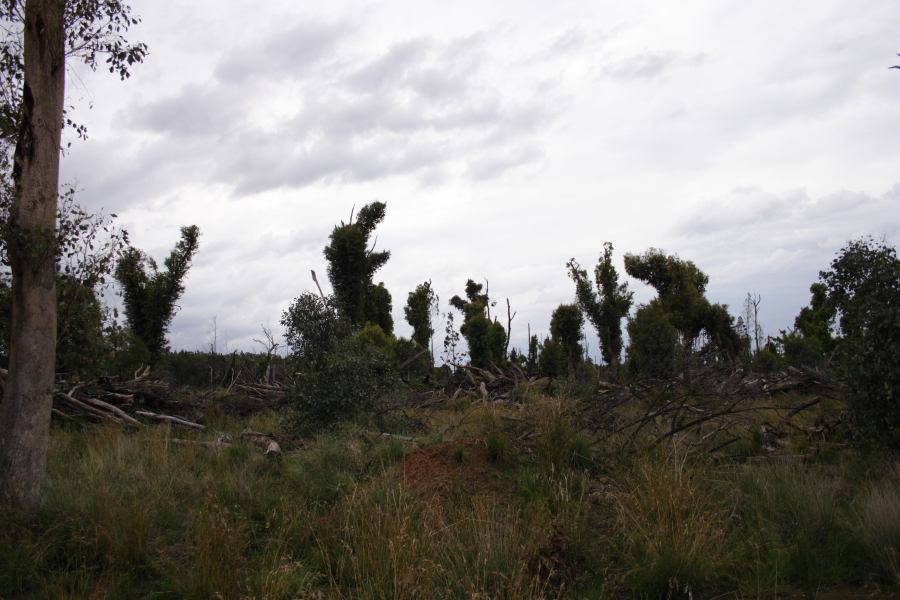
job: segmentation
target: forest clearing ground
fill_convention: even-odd
[[[472,598],[556,598],[682,597],[785,598],[896,598],[896,553],[900,531],[900,466],[866,458],[827,440],[817,442],[824,450],[809,454],[811,432],[838,408],[821,402],[781,438],[760,436],[758,424],[780,422],[784,408],[754,412],[741,441],[712,457],[692,452],[677,439],[657,448],[622,450],[621,436],[602,436],[579,426],[585,414],[583,403],[536,394],[521,402],[442,401],[429,408],[405,408],[309,438],[292,434],[282,411],[246,412],[247,401],[219,393],[189,397],[190,411],[203,411],[204,433],[153,426],[129,433],[114,425],[54,425],[45,506],[36,522],[8,521],[0,534],[0,598],[222,597],[227,598]],[[267,457],[239,435],[246,428],[271,434],[285,448],[281,458]],[[232,441],[220,447],[173,445],[167,439],[208,440],[224,434]],[[810,398],[797,394],[789,402],[802,406]],[[809,459],[771,458],[772,452]],[[625,419],[641,411],[631,405]]]

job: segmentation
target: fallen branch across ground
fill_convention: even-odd
[[[734,443],[759,421],[759,414],[776,413],[775,424],[769,423],[764,434],[763,447],[773,451],[777,446],[777,440],[784,436],[785,427],[799,429],[792,421],[802,412],[820,404],[823,398],[841,398],[844,392],[841,385],[816,370],[790,368],[782,372],[768,374],[748,373],[741,368],[729,373],[714,369],[703,369],[693,373],[689,383],[679,379],[647,382],[628,386],[603,384],[595,401],[584,405],[579,415],[595,433],[619,437],[623,450],[634,447],[640,440],[655,445],[678,436],[692,446],[712,452],[720,450]],[[839,411],[815,426],[800,428],[809,435],[824,438],[836,430],[844,420]],[[795,402],[796,394],[804,394],[800,401]]]

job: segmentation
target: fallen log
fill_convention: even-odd
[[[87,396],[83,400],[83,401],[97,408],[108,411],[114,414],[123,421],[134,426],[141,427],[142,424],[119,408],[101,400]]]
[[[140,410],[135,412],[136,415],[150,419],[199,430],[205,430],[205,426],[173,416],[154,413],[149,411],[144,411]]]

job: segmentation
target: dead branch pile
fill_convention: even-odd
[[[96,381],[80,383],[71,386],[59,384],[54,393],[52,411],[54,416],[67,420],[86,420],[96,422],[111,422],[126,426],[138,428],[149,422],[164,422],[174,426],[203,431],[204,426],[184,416],[165,414],[162,410],[170,411],[181,406],[172,399],[169,387],[166,382],[150,379],[148,368],[134,374],[133,378],[127,381],[120,381],[108,378],[102,378]],[[0,388],[5,386],[7,371],[0,368]]]
[[[607,436],[617,436],[623,447],[632,448],[639,442],[657,445],[676,436],[689,445],[711,451],[720,450],[746,437],[748,428],[758,429],[760,443],[765,451],[776,452],[779,444],[789,433],[799,433],[821,440],[829,438],[844,422],[842,411],[827,417],[820,416],[811,425],[796,417],[808,409],[820,404],[824,398],[838,399],[842,398],[842,386],[822,373],[811,369],[790,368],[783,372],[763,375],[739,370],[729,373],[713,370],[695,372],[689,382],[682,378],[626,386],[601,382],[599,395],[596,402],[586,404],[582,409],[582,415],[591,430]]]
[[[248,397],[270,404],[279,405],[285,400],[286,396],[283,386],[277,383],[234,383],[234,389],[244,393]]]
[[[465,396],[487,402],[502,400],[518,400],[521,394],[530,389],[538,391],[546,390],[549,380],[545,378],[529,377],[518,365],[510,364],[502,367],[494,365],[484,368],[480,368],[469,365],[453,365],[458,369],[443,390],[451,400]]]

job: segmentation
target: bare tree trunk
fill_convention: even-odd
[[[505,352],[505,357],[509,358],[509,353],[508,348],[510,343],[511,335],[511,327],[512,321],[518,313],[512,313],[510,303],[508,297],[506,300],[507,305],[508,319],[507,335],[506,336],[505,347],[504,354]]]
[[[65,75],[63,2],[59,0],[28,0],[25,6],[23,114],[16,144],[13,173],[15,185],[9,244],[9,254],[12,271],[12,318],[10,338],[9,371],[0,415],[0,506],[29,511],[39,506],[45,470],[53,392],[57,311],[55,276],[56,239],[55,232]]]

